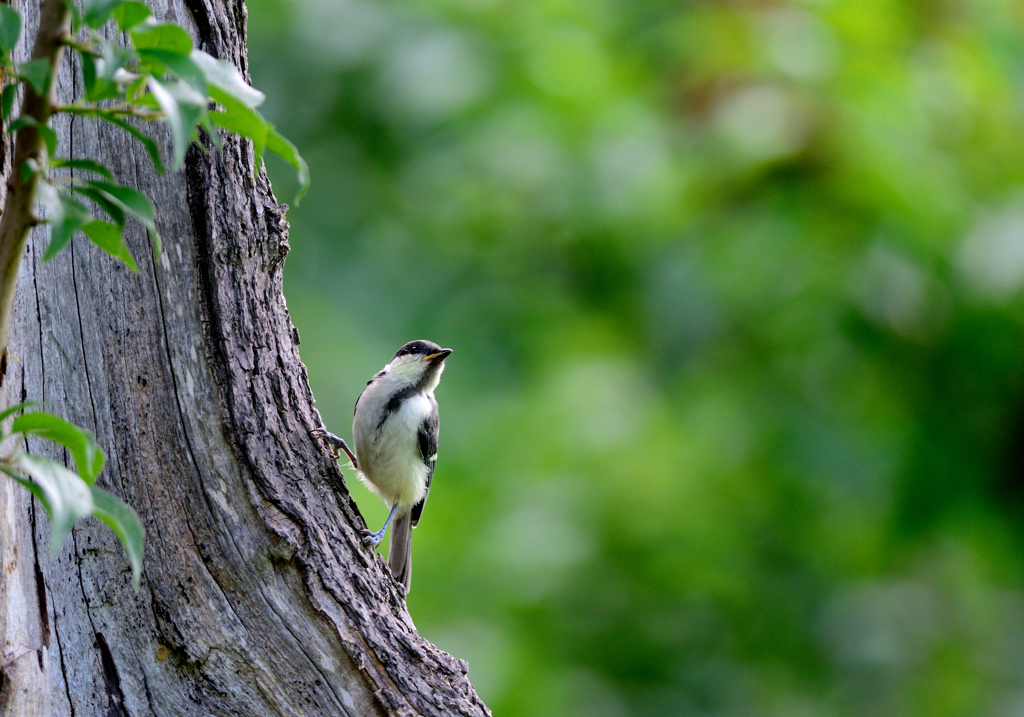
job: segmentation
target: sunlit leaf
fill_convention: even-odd
[[[273,128],[256,110],[252,109],[231,95],[227,94],[218,88],[214,88],[211,93],[216,101],[224,107],[224,111],[210,111],[210,117],[216,125],[236,134],[247,137],[253,141],[255,153],[256,172],[259,168],[259,163],[267,144],[268,137]]]
[[[166,121],[171,130],[174,150],[173,169],[177,169],[183,163],[186,150],[197,134],[195,126],[201,115],[206,112],[206,99],[184,82],[175,81],[164,84],[151,77],[147,86],[162,110]]]
[[[190,56],[193,62],[204,72],[209,84],[237,100],[249,108],[255,108],[262,104],[265,98],[263,93],[253,88],[246,82],[241,73],[235,66],[224,60],[219,60],[200,50],[193,50]]]
[[[139,50],[139,56],[142,61],[155,68],[153,74],[162,75],[169,72],[185,82],[203,96],[204,103],[208,102],[207,95],[207,78],[204,72],[189,56],[163,50]]]
[[[133,586],[138,590],[141,574],[145,534],[142,524],[134,510],[114,495],[94,485],[90,487],[93,503],[93,514],[109,526],[122,542],[130,559],[133,575]]]
[[[68,449],[75,461],[78,472],[87,483],[91,484],[102,469],[105,461],[105,454],[98,446],[92,432],[78,427],[63,419],[43,411],[35,411],[22,414],[12,424],[12,433],[22,433],[35,435],[60,444]]]
[[[41,403],[32,401],[26,401],[10,407],[0,412],[0,423],[16,413],[25,409],[42,405]]]
[[[16,456],[15,461],[19,470],[25,474],[40,491],[33,490],[34,495],[40,498],[50,517],[51,523],[51,533],[50,552],[51,556],[56,554],[61,544],[77,520],[91,513],[94,505],[89,485],[76,473],[53,461],[42,457],[21,453]]]

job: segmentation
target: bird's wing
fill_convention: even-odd
[[[436,400],[431,396],[431,410],[419,427],[418,436],[421,457],[427,468],[426,489],[423,499],[413,506],[411,513],[412,523],[414,527],[418,524],[425,503],[429,493],[437,457],[439,428],[439,415]]]
[[[377,380],[386,374],[386,370],[381,370],[370,379],[367,383],[363,390],[360,394],[355,403],[354,412],[357,408],[360,400],[365,393],[367,388]]]

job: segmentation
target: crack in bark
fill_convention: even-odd
[[[64,652],[60,637],[59,622],[55,611],[53,623],[53,632],[56,642],[59,661],[62,681],[71,717],[76,717],[76,712],[74,702],[71,695],[70,688],[70,679],[64,657]]]
[[[40,612],[42,633],[41,642],[43,646],[49,647],[50,641],[50,627],[44,577],[39,560],[39,554],[36,536],[35,501],[32,501],[30,510],[34,576],[35,580],[38,607]]]
[[[99,649],[106,692],[104,696],[106,700],[106,705],[102,705],[105,717],[130,717],[124,703],[124,695],[121,687],[121,683],[113,657],[103,633],[97,631],[95,646]]]

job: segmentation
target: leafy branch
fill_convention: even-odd
[[[0,224],[0,353],[6,352],[8,323],[24,247],[31,226],[42,223],[50,225],[50,240],[42,260],[49,261],[79,233],[135,271],[137,266],[124,237],[129,218],[145,227],[157,255],[161,249],[153,204],[144,193],[119,183],[107,166],[90,158],[59,158],[57,136],[48,124],[54,114],[65,113],[113,124],[140,142],[158,171],[165,171],[158,144],[139,127],[155,121],[167,125],[172,141],[170,169],[179,170],[189,146],[199,140],[201,129],[218,151],[221,147],[221,129],[249,138],[253,142],[256,173],[265,152],[273,152],[293,166],[300,180],[296,204],[309,185],[308,168],[295,147],[257,111],[265,95],[251,87],[236,67],[193,47],[189,33],[179,25],[157,21],[146,4],[137,0],[81,0],[80,8],[73,0],[44,0],[31,59],[15,63],[10,56],[22,33],[20,13],[0,2],[0,120],[15,137],[14,167]],[[8,434],[1,424],[27,405],[23,404],[0,412],[0,441],[13,435],[35,435],[62,444],[76,461],[77,473],[51,460],[20,451],[0,458],[0,470],[29,489],[51,515],[51,551],[56,550],[77,519],[92,513],[107,523],[121,539],[130,555],[136,587],[141,569],[143,530],[136,514],[116,497],[92,485],[105,460],[91,433],[41,410],[16,417]],[[65,50],[79,54],[84,96],[69,104],[57,103],[53,96],[56,74]],[[129,41],[127,46],[107,40],[99,33],[112,20]],[[22,106],[15,107],[20,88],[24,88]],[[33,210],[37,202],[46,210],[42,217]]]
[[[75,461],[77,473],[52,460],[18,450],[7,456],[0,456],[0,470],[27,488],[40,502],[50,517],[51,532],[50,553],[54,555],[73,525],[81,518],[91,514],[108,524],[124,544],[132,566],[134,586],[140,583],[144,535],[144,529],[135,512],[118,498],[93,484],[105,464],[105,454],[97,445],[93,434],[42,410],[26,413],[15,418],[9,431],[2,426],[11,416],[35,405],[27,402],[0,412],[0,443],[13,436],[24,438],[30,435],[49,440],[64,447]]]

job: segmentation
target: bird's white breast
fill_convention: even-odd
[[[427,470],[420,453],[418,434],[419,427],[433,408],[428,394],[415,394],[407,398],[397,410],[384,418],[385,402],[379,399],[388,394],[387,375],[368,386],[360,400],[353,425],[353,435],[361,479],[389,505],[399,502],[402,507],[411,507],[422,499],[426,490]]]

